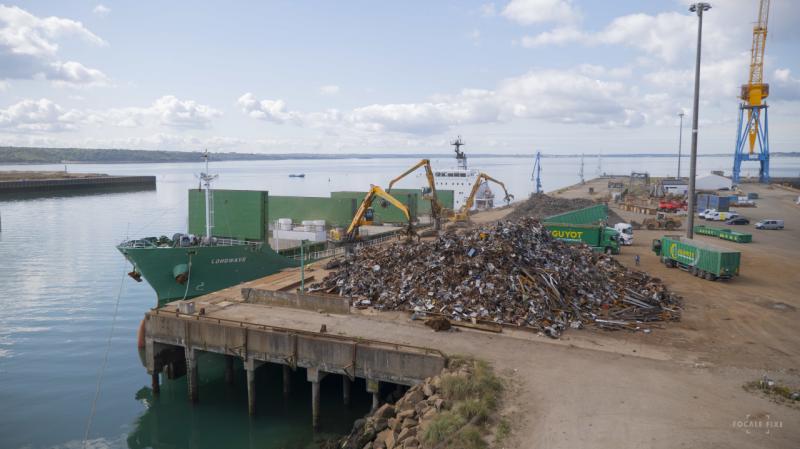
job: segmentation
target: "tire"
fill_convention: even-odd
[[[714,276],[715,277],[712,273],[708,272],[706,272],[704,278],[709,281],[714,280]]]
[[[648,223],[646,227],[649,230],[655,230],[655,225],[651,223]]]
[[[665,224],[665,228],[668,230],[674,230],[675,226],[674,223],[670,222],[668,222]]]
[[[688,271],[690,271],[688,272],[694,276],[697,276],[696,271],[696,267],[692,266],[690,266]]]

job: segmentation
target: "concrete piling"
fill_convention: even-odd
[[[367,379],[366,386],[367,384],[367,392],[372,393],[372,411],[377,410],[380,404],[380,382],[377,380]]]
[[[247,358],[244,363],[247,377],[248,403],[248,412],[251,416],[255,415],[256,407],[256,401],[255,378],[256,370],[263,362],[256,361],[252,358]]]
[[[288,397],[291,391],[291,374],[290,367],[286,365],[282,365],[283,382],[282,387],[283,385],[283,394],[285,398]]]
[[[319,428],[320,393],[320,382],[325,375],[325,373],[316,368],[307,368],[307,380],[312,383],[312,426],[315,430]]]
[[[342,376],[343,394],[343,402],[345,406],[349,406],[351,398],[351,388],[352,382],[348,376],[344,375]]]
[[[230,355],[225,355],[225,381],[228,385],[232,385],[234,382],[234,369],[233,365],[234,361],[234,357]]]
[[[154,371],[151,375],[151,385],[152,391],[154,395],[158,395],[160,392],[159,372],[158,371]]]
[[[199,397],[198,386],[198,382],[197,359],[195,350],[190,348],[185,348],[186,366],[186,371],[188,390],[189,397],[192,402],[196,403]]]

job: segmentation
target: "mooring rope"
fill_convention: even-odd
[[[115,304],[111,327],[108,338],[105,352],[102,364],[97,378],[95,394],[91,406],[90,414],[88,418],[82,445],[83,448],[86,449],[92,424],[96,411],[96,406],[99,398],[104,375],[108,360],[117,319],[120,301],[124,285],[125,278],[127,274],[124,268]]]
[[[192,258],[192,254],[190,253],[188,254],[189,258],[188,261],[187,278],[185,292],[182,300],[184,300],[185,301],[188,294],[191,278]]]

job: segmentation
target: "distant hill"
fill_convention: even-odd
[[[197,162],[201,160],[201,152],[111,149],[58,148],[0,147],[0,164],[50,164],[73,163],[157,163],[180,162]],[[220,161],[253,160],[318,159],[346,159],[351,158],[366,159],[399,158],[443,158],[452,157],[452,152],[443,152],[437,153],[418,153],[410,154],[388,153],[362,154],[353,153],[343,154],[288,153],[278,154],[236,153],[237,152],[212,153],[213,160]],[[600,155],[604,158],[623,157],[675,157],[675,154],[655,153],[611,153]],[[533,158],[535,154],[498,154],[476,153],[467,155],[471,158],[496,157],[528,157]],[[799,157],[800,153],[796,152],[777,153],[773,151],[772,156],[783,157]],[[542,154],[543,157],[580,157],[580,154],[557,155],[549,154]],[[725,154],[706,154],[701,156],[728,156]],[[586,153],[584,157],[596,157],[599,155]]]
[[[70,148],[41,148],[19,147],[0,147],[0,163],[15,164],[56,164],[68,162],[73,163],[151,163],[174,162],[196,162],[201,160],[202,153],[198,152],[132,150],[120,149],[92,149]],[[257,160],[272,159],[271,155],[240,153],[231,153],[213,153],[214,160]]]

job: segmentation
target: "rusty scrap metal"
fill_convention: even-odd
[[[419,315],[442,315],[454,322],[479,320],[532,328],[556,339],[567,328],[591,326],[607,329],[642,330],[651,322],[680,320],[681,298],[667,290],[661,281],[642,272],[627,269],[609,256],[593,252],[586,246],[567,245],[549,236],[540,223],[532,218],[523,218],[490,225],[461,234],[449,232],[432,241],[394,244],[380,248],[373,248],[348,257],[321,282],[311,286],[309,291],[325,291],[349,297],[354,307],[409,311]]]

